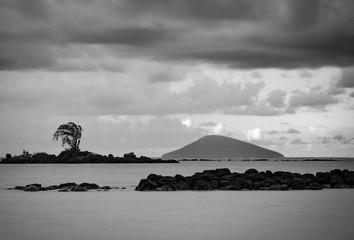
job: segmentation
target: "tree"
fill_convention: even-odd
[[[81,126],[76,124],[72,122],[68,122],[70,123],[60,125],[56,131],[53,136],[53,141],[58,140],[60,136],[62,140],[62,146],[64,147],[65,143],[69,146],[69,150],[75,151],[79,151],[80,140],[81,138],[81,134],[83,130]]]

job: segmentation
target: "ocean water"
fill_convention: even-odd
[[[250,168],[261,170],[281,170],[304,173],[314,173],[318,171],[328,171],[336,168],[354,170],[354,161],[313,162],[291,161],[287,162],[277,161],[255,162],[229,161],[215,162],[183,162],[179,164],[124,164],[32,165],[0,165],[0,240],[64,240],[133,239],[137,240],[182,239],[267,239],[322,239],[352,239],[354,235],[354,189],[331,189],[319,191],[212,191],[199,192],[191,191],[167,192],[137,192],[133,189],[141,179],[152,173],[167,175],[189,175],[201,170],[228,167],[231,171],[242,172]],[[102,192],[93,191],[89,192],[26,192],[5,190],[7,188],[36,182],[46,186],[71,181],[80,182],[94,182],[98,184],[128,188]]]

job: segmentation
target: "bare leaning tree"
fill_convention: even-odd
[[[58,139],[61,138],[63,148],[65,144],[69,146],[68,150],[75,151],[79,151],[79,148],[81,136],[83,130],[81,126],[76,124],[72,122],[68,122],[70,123],[60,125],[56,131],[53,136],[53,141]]]

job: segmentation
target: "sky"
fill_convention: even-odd
[[[64,149],[59,141],[51,141],[58,125],[71,122],[81,125],[83,130],[80,148],[101,154],[120,156],[128,152],[134,152],[138,155],[156,157],[181,147],[206,135],[215,134],[231,137],[277,151],[288,157],[354,157],[354,15],[354,1],[348,0],[170,0],[30,0],[0,0],[0,156],[21,154],[23,149],[31,153],[44,152],[57,154]]]

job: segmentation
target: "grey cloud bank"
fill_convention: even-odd
[[[245,0],[208,1],[192,0],[144,1],[112,1],[87,1],[81,0],[65,1],[53,1],[37,0],[33,1],[13,0],[1,0],[0,5],[0,47],[1,53],[0,70],[31,69],[61,69],[61,60],[69,57],[63,52],[73,44],[83,51],[90,45],[100,45],[122,58],[135,57],[167,61],[205,61],[237,68],[316,68],[324,66],[353,66],[354,50],[353,46],[354,36],[351,25],[354,20],[352,12],[354,3],[350,1],[315,0],[311,1],[297,0],[293,1],[267,0],[263,1]],[[80,53],[76,54],[73,58],[81,57]]]

